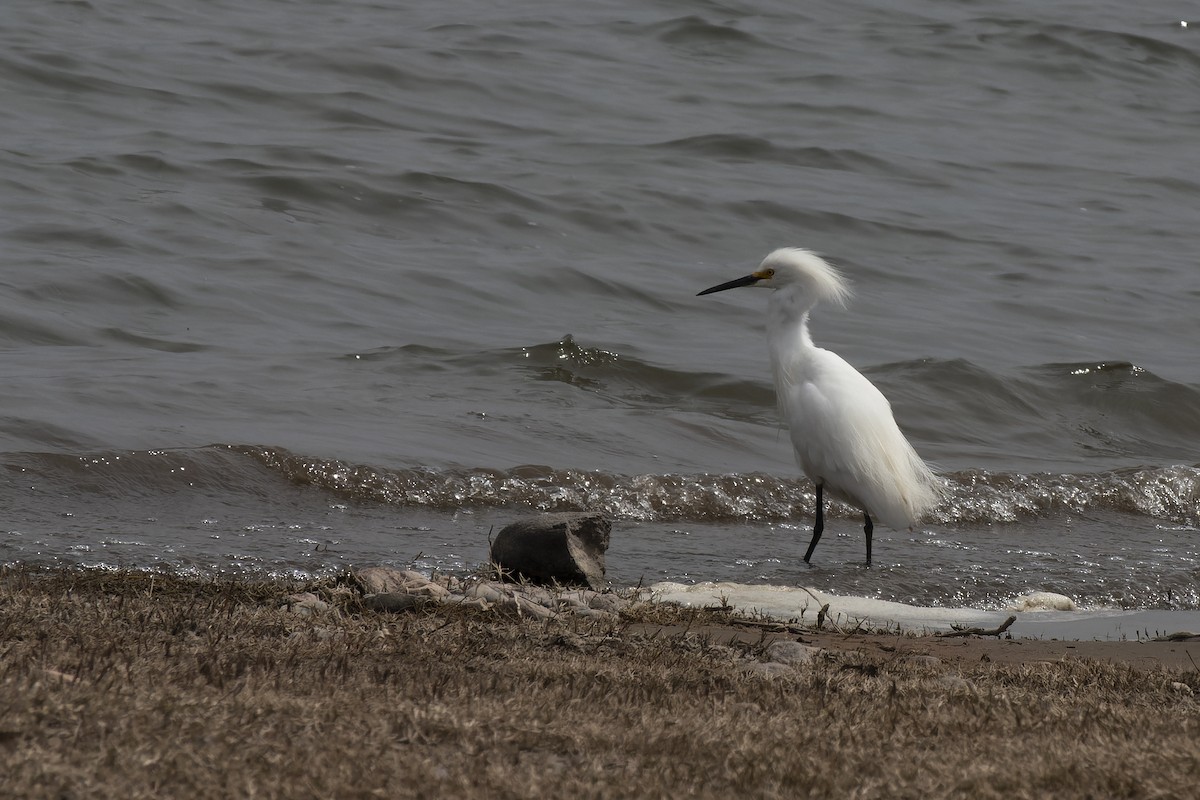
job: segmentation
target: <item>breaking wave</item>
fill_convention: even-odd
[[[657,474],[625,475],[532,465],[503,469],[390,469],[297,455],[281,449],[256,446],[229,446],[230,450],[250,457],[292,482],[316,487],[353,500],[448,510],[464,507],[525,507],[541,511],[598,510],[616,517],[641,521],[682,520],[712,521],[731,520],[785,521],[811,514],[814,496],[809,482],[758,473],[722,474]],[[930,516],[930,520],[945,525],[1008,523],[1063,514],[1084,514],[1101,510],[1142,515],[1188,525],[1200,525],[1200,467],[1180,465],[1123,469],[1092,474],[1011,474],[974,470],[947,474],[947,498]],[[852,517],[859,512],[844,504],[833,503],[829,513]]]
[[[775,522],[803,520],[812,514],[814,497],[811,484],[803,478],[755,472],[719,474],[620,474],[536,465],[507,468],[389,468],[297,454],[281,448],[258,445],[217,445],[205,448],[73,455],[24,453],[7,455],[4,465],[10,484],[41,492],[152,498],[184,491],[269,495],[280,478],[294,485],[312,487],[347,501],[440,511],[468,508],[509,508],[542,511],[601,511],[617,519],[647,522],[678,520],[704,522],[750,521]],[[1075,474],[1034,473],[1026,474],[973,470],[945,473],[946,499],[928,515],[926,522],[944,525],[983,525],[1027,522],[1042,518],[1110,512],[1136,515],[1188,526],[1200,526],[1200,465],[1178,465]],[[855,517],[858,510],[834,500],[826,510],[830,516]]]

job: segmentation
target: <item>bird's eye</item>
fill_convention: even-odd
[[[774,277],[775,273],[775,269],[767,269],[764,273],[765,278],[769,279]]]

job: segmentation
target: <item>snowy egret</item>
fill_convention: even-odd
[[[780,412],[788,426],[798,465],[815,485],[816,505],[813,535],[803,560],[808,564],[824,529],[824,494],[826,490],[863,510],[867,564],[872,556],[872,517],[897,530],[909,529],[939,498],[941,484],[899,430],[886,397],[865,377],[837,354],[814,345],[808,330],[808,314],[820,300],[844,305],[851,292],[842,275],[817,254],[798,248],[781,248],[769,254],[754,273],[701,291],[698,296],[745,286],[775,289],[768,302],[767,323],[770,356]]]

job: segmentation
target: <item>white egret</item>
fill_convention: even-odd
[[[698,296],[740,287],[751,286],[775,289],[768,301],[767,323],[770,357],[781,415],[787,423],[799,467],[815,485],[816,505],[813,535],[803,560],[808,564],[824,529],[824,493],[828,491],[863,510],[867,564],[872,560],[872,517],[897,530],[908,529],[939,500],[941,483],[900,432],[887,399],[871,382],[837,354],[814,345],[808,330],[809,313],[820,300],[844,305],[851,292],[842,275],[817,254],[798,248],[781,248],[769,254],[754,273],[701,291]]]

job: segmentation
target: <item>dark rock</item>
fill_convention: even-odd
[[[604,586],[605,552],[608,547],[611,525],[600,513],[553,513],[522,519],[502,529],[491,547],[491,560],[507,574],[542,584],[584,585],[597,590]]]

